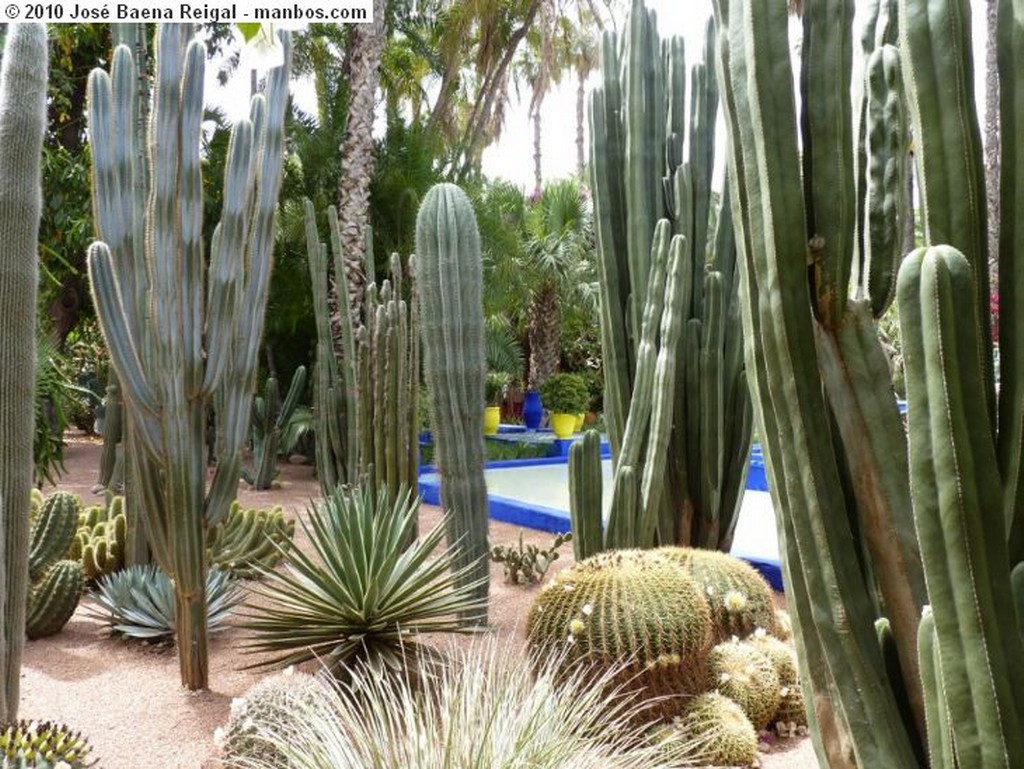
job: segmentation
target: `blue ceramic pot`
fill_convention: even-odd
[[[523,407],[523,421],[526,427],[531,430],[535,430],[539,427],[543,417],[543,409],[540,394],[534,391],[529,391],[525,393]]]

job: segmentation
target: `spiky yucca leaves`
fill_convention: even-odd
[[[97,606],[87,605],[88,613],[102,620],[110,626],[112,632],[131,638],[159,641],[170,640],[176,631],[174,590],[170,578],[154,564],[130,567],[101,578],[93,595]],[[221,630],[241,596],[237,583],[233,582],[230,573],[216,569],[210,569],[207,574],[207,620],[210,633]]]
[[[3,726],[0,732],[0,769],[84,769],[95,764],[89,758],[90,746],[80,732],[73,731],[64,725],[46,721],[31,721],[23,719]]]
[[[656,747],[643,743],[641,729],[633,724],[637,702],[615,689],[619,671],[613,668],[594,680],[580,672],[565,678],[553,659],[539,665],[535,676],[532,661],[518,649],[488,641],[451,652],[450,661],[428,685],[426,696],[401,678],[383,677],[362,665],[355,669],[351,681],[330,685],[321,681],[321,696],[271,720],[254,724],[259,738],[286,753],[286,763],[255,761],[228,762],[228,767],[311,769],[363,769],[367,767],[401,767],[405,769],[436,769],[440,767],[485,767],[489,769],[667,769],[686,765],[665,757]]]
[[[208,535],[210,565],[229,572],[234,576],[246,579],[257,578],[261,573],[260,569],[267,570],[273,569],[280,560],[284,551],[291,547],[295,526],[294,520],[286,520],[281,507],[277,506],[272,509],[242,508],[241,503],[236,499],[229,509],[228,515],[216,526],[211,529]]]
[[[311,675],[295,672],[290,668],[260,681],[241,697],[232,700],[229,720],[225,726],[214,731],[214,741],[220,752],[221,761],[226,767],[260,765],[279,767],[289,765],[281,744],[267,739],[264,733],[267,724],[279,723],[312,706],[323,693],[323,686]]]
[[[254,666],[285,666],[319,658],[336,674],[343,675],[359,659],[372,666],[397,671],[416,660],[417,636],[424,633],[473,633],[475,629],[457,616],[471,616],[482,608],[482,601],[474,596],[480,585],[467,578],[472,566],[455,569],[457,548],[449,548],[433,560],[431,556],[444,536],[446,520],[410,545],[410,534],[418,518],[419,498],[404,490],[393,498],[384,487],[375,496],[368,490],[339,487],[309,510],[308,521],[299,520],[312,549],[310,555],[295,547],[284,554],[285,571],[279,572],[259,567],[265,581],[252,585],[259,602],[249,604],[245,628],[255,634],[245,644],[247,649],[274,655]]]
[[[656,739],[663,748],[671,748],[686,755],[693,765],[738,766],[746,767],[752,764],[756,758],[758,743],[757,732],[739,705],[727,697],[716,692],[709,692],[696,697],[688,703],[682,715],[673,721],[673,725],[658,730]]]
[[[760,628],[772,633],[775,627],[775,613],[772,590],[762,576],[748,563],[722,552],[688,548],[669,547],[657,550],[666,557],[683,565],[692,578],[702,587],[711,612],[715,642],[723,641],[735,636],[745,639]]]
[[[652,551],[628,550],[602,552],[560,572],[542,589],[530,611],[527,622],[527,633],[531,649],[538,654],[565,654],[561,664],[567,669],[579,664],[599,670],[621,665],[622,683],[641,693],[646,700],[665,696],[658,709],[665,715],[677,713],[682,703],[679,696],[699,691],[704,661],[711,642],[711,617],[700,587],[678,565]]]
[[[750,643],[741,641],[731,641],[719,644],[712,649],[707,658],[707,689],[714,689],[736,702],[754,725],[759,728],[768,723],[778,708],[781,690],[778,673],[772,660]]]

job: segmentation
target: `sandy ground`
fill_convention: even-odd
[[[190,693],[180,687],[176,652],[171,649],[144,646],[109,637],[98,621],[86,616],[81,607],[68,625],[56,636],[27,643],[23,664],[21,716],[61,720],[89,737],[101,769],[212,769],[212,731],[227,720],[230,702],[258,681],[265,673],[241,669],[254,660],[239,654],[236,648],[242,632],[231,627],[210,642],[210,691]],[[290,513],[299,515],[319,492],[310,466],[284,465],[279,489],[255,493],[240,483],[239,495],[245,505],[267,507],[280,504]],[[522,637],[521,625],[537,588],[510,587],[503,582],[501,564],[492,564],[490,619],[495,635],[514,640]],[[95,498],[91,493],[100,452],[94,443],[72,437],[66,452],[66,469],[58,487],[81,494],[86,503]],[[760,759],[764,769],[818,769],[808,737],[772,743]],[[492,544],[510,544],[518,540],[519,528],[493,521],[490,530]],[[525,530],[524,542],[550,546],[552,535]],[[439,510],[425,506],[421,514],[421,527],[429,527],[438,520]],[[571,546],[566,545],[549,573],[553,573],[572,562]]]

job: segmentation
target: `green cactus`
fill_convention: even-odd
[[[44,24],[14,24],[8,27],[0,72],[0,174],[5,192],[0,198],[0,227],[4,245],[0,259],[0,356],[0,443],[4,448],[0,468],[0,579],[5,587],[0,593],[0,723],[16,718],[18,710],[27,593],[30,507],[29,492],[33,485],[33,398],[35,371],[38,224],[41,211],[41,149],[46,122],[47,48]]]
[[[1016,727],[1024,707],[1024,677],[1015,663],[1022,653],[1010,586],[1010,568],[1024,559],[1024,473],[1020,273],[1024,242],[1018,193],[1024,178],[1018,146],[1024,112],[1024,9],[1016,2],[998,1],[997,57],[1000,76],[1002,155],[999,262],[1001,314],[999,320],[1001,373],[996,397],[990,331],[984,174],[971,68],[969,8],[963,0],[877,0],[868,6],[864,46],[867,78],[859,102],[863,128],[854,138],[849,111],[853,2],[834,0],[804,4],[802,121],[795,120],[787,8],[749,0],[718,0],[720,70],[732,155],[731,194],[739,238],[748,365],[779,526],[787,593],[802,670],[808,721],[820,763],[832,767],[868,766],[1001,767],[1024,765],[1024,740]],[[908,381],[908,428],[901,424],[873,318],[890,303],[896,290]],[[906,258],[893,282],[907,206],[904,178],[908,127],[912,131],[925,241],[933,247]],[[875,622],[884,617],[890,629],[880,645]]]
[[[486,371],[482,295],[482,261],[479,235],[471,203],[463,191],[453,184],[436,184],[423,199],[417,218],[416,241],[422,302],[421,335],[424,352],[424,374],[431,401],[430,411],[436,446],[436,462],[440,475],[443,506],[449,511],[447,539],[450,547],[459,544],[456,569],[472,564],[467,581],[479,584],[477,595],[484,599],[488,592],[488,498],[484,479],[483,404]],[[486,611],[478,619],[486,623]]]
[[[58,491],[47,497],[43,503],[31,529],[29,540],[29,577],[34,583],[57,560],[69,551],[78,526],[80,500],[74,494]]]
[[[654,551],[622,550],[600,553],[561,571],[541,589],[527,617],[527,634],[530,650],[541,655],[565,653],[563,665],[570,666],[581,662],[607,667],[623,665],[618,681],[641,694],[644,700],[665,695],[652,712],[666,717],[678,713],[685,695],[701,691],[703,663],[711,643],[711,617],[700,586],[673,562]]]
[[[737,703],[756,728],[764,727],[777,711],[780,701],[781,685],[776,667],[772,660],[747,641],[732,640],[717,645],[708,653],[706,689],[717,691]]]
[[[745,639],[759,629],[769,632],[775,631],[775,610],[772,590],[762,576],[752,567],[742,560],[721,552],[689,548],[669,548],[658,548],[658,553],[683,566],[689,575],[702,587],[711,613],[715,643],[735,637]]]
[[[26,620],[26,634],[29,639],[38,639],[58,633],[64,626],[75,612],[84,588],[84,576],[82,563],[71,560],[61,560],[52,564],[30,587]]]
[[[715,207],[711,192],[718,93],[712,70],[715,45],[712,25],[708,23],[702,60],[690,72],[690,119],[686,122],[686,72],[681,38],[660,42],[654,16],[640,0],[633,0],[627,27],[620,37],[607,32],[602,47],[603,84],[593,92],[590,108],[592,184],[598,235],[602,344],[605,367],[605,415],[616,468],[612,498],[634,499],[633,506],[613,504],[602,544],[594,537],[576,538],[576,554],[583,558],[604,547],[645,547],[674,544],[729,550],[746,479],[751,436],[752,409],[745,378],[737,297],[736,248],[727,196]],[[579,453],[571,471],[576,487],[601,470],[593,457]],[[577,520],[593,519],[600,510],[592,504],[572,511]],[[683,142],[687,132],[689,157],[683,162]],[[639,481],[636,495],[621,488]]]
[[[96,309],[123,395],[130,427],[127,449],[133,463],[126,483],[141,490],[146,535],[156,561],[172,577],[177,597],[181,683],[193,690],[207,686],[206,531],[224,518],[237,491],[265,312],[282,157],[290,56],[288,35],[282,34],[285,65],[270,71],[266,94],[253,97],[249,119],[238,120],[233,127],[225,173],[224,207],[206,259],[200,237],[203,215],[200,155],[205,50],[188,25],[161,25],[156,40],[154,87],[148,137],[149,165],[134,162],[145,149],[136,128],[147,105],[136,100],[136,67],[129,47],[117,46],[110,74],[95,69],[88,80],[88,117],[93,163],[93,201],[100,240],[89,248],[88,265]],[[217,470],[207,493],[205,459],[205,412],[212,403],[217,417]]]
[[[91,747],[79,731],[73,731],[66,726],[55,722],[19,720],[0,727],[0,765],[5,769],[81,769],[94,765],[94,761],[90,759]]]
[[[328,216],[339,306],[336,335],[328,301],[328,249],[319,239],[312,202],[305,200],[307,246],[317,324],[317,362],[314,374],[317,470],[322,491],[327,496],[336,485],[363,481],[396,489],[405,488],[418,492],[419,358],[419,300],[415,258],[411,256],[405,269],[398,255],[391,255],[390,276],[378,285],[374,280],[372,248],[367,248],[364,258],[368,279],[362,308],[352,308],[335,208],[329,207]]]
[[[127,536],[127,520],[124,497],[109,495],[107,505],[94,505],[84,509],[78,516],[77,530],[67,557],[81,562],[86,580],[93,581],[104,575],[109,574],[124,567]]]
[[[254,468],[253,472],[243,471],[243,478],[257,490],[270,489],[277,472],[277,456],[280,449],[281,437],[298,404],[306,383],[306,367],[300,366],[295,372],[284,400],[280,400],[280,393],[276,378],[268,377],[265,385],[264,396],[253,398],[251,423],[252,421]]]
[[[758,738],[756,730],[738,704],[718,692],[708,692],[693,698],[686,706],[682,714],[667,731],[668,745],[679,745],[683,753],[689,760],[686,765],[737,766],[751,766],[756,759],[758,748]]]
[[[281,506],[277,506],[270,510],[253,508],[246,509],[236,500],[223,520],[210,530],[208,545],[210,565],[240,578],[251,579],[259,576],[262,570],[273,569],[283,556],[283,552],[291,546],[294,535],[295,523],[294,519],[285,520]]]

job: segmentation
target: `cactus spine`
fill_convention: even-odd
[[[38,227],[41,211],[41,151],[46,118],[47,51],[45,26],[38,24],[12,24],[8,30],[0,73],[0,179],[4,180],[0,201],[0,224],[4,245],[0,259],[0,354],[4,362],[0,369],[0,442],[4,446],[0,467],[0,599],[2,610],[0,625],[0,721],[9,722],[17,717],[28,586],[29,494],[32,484],[33,409]]]
[[[79,522],[79,500],[73,495],[66,492],[56,492],[45,499],[34,520],[30,533],[29,560],[29,576],[31,583],[29,587],[25,631],[28,638],[33,639],[58,633],[74,613],[84,586],[83,566],[76,560],[68,560],[64,558],[71,548]]]
[[[300,366],[295,372],[285,398],[281,401],[277,378],[268,376],[265,386],[263,397],[254,398],[252,409],[254,473],[242,473],[248,482],[257,490],[269,489],[277,473],[277,458],[282,434],[293,414],[304,389],[306,381],[306,367]]]
[[[378,488],[418,490],[418,401],[420,359],[418,334],[419,302],[416,259],[410,256],[406,267],[396,253],[390,258],[390,278],[375,283],[372,248],[367,248],[365,256],[367,281],[363,308],[352,308],[335,207],[327,209],[335,276],[339,283],[338,339],[334,339],[328,299],[328,247],[320,242],[312,203],[305,203],[307,244],[318,335],[314,387],[318,477],[325,496],[339,484],[366,482]]]
[[[138,116],[132,55],[126,46],[116,48],[111,76],[94,69],[89,81],[89,123],[94,162],[93,190],[101,241],[90,247],[88,262],[95,303],[137,442],[132,450],[136,468],[127,482],[140,484],[147,536],[157,562],[174,580],[181,680],[190,690],[207,687],[206,578],[205,532],[225,516],[235,495],[248,427],[258,348],[263,326],[283,147],[283,121],[288,92],[288,38],[284,36],[286,65],[271,71],[266,95],[253,98],[249,119],[236,122],[228,150],[222,218],[213,238],[208,276],[201,243],[202,193],[199,156],[205,52],[201,42],[189,39],[188,25],[163,25],[157,36],[153,112],[149,127],[150,163],[148,177],[133,164],[138,152],[133,131]],[[205,487],[205,409],[214,401],[218,418],[218,467],[208,494]]]
[[[878,0],[869,6],[858,159],[852,157],[849,75],[853,3],[839,0],[805,4],[800,138],[796,135],[786,7],[747,0],[717,0],[721,81],[732,148],[730,186],[740,249],[743,320],[748,341],[747,358],[780,529],[784,565],[811,729],[820,762],[828,766],[1009,767],[1024,762],[1017,726],[1024,703],[1024,681],[1014,661],[1022,652],[1010,590],[1010,568],[1024,557],[1024,518],[1021,514],[1021,320],[1019,278],[1023,249],[1016,192],[1024,180],[1017,142],[1024,112],[1024,8],[1013,2],[999,2],[1000,122],[1011,143],[1002,150],[1000,274],[1010,315],[1000,317],[1001,381],[996,399],[989,334],[984,179],[974,101],[967,3],[957,0]],[[899,303],[909,390],[909,453],[872,319],[890,303],[895,289]],[[926,243],[933,247],[907,256],[893,282],[901,225],[907,123],[913,130]],[[884,616],[889,626],[884,651],[875,637],[874,624]]]
[[[483,410],[486,371],[482,293],[482,261],[479,235],[471,203],[462,190],[453,184],[437,184],[426,194],[417,215],[416,244],[420,270],[420,287],[423,305],[421,328],[424,356],[424,374],[431,400],[430,409],[437,447],[436,458],[441,479],[442,501],[449,513],[447,539],[450,547],[459,544],[455,570],[471,567],[466,573],[467,584],[480,580],[477,596],[485,598],[488,592],[488,498],[484,479]],[[486,610],[482,611],[479,622],[486,623]]]
[[[590,108],[593,189],[597,224],[606,415],[616,468],[612,498],[636,500],[632,506],[613,504],[603,541],[586,537],[573,540],[577,557],[585,557],[604,547],[651,547],[657,544],[679,544],[729,550],[745,482],[751,437],[752,411],[745,377],[737,296],[735,245],[727,200],[714,210],[711,187],[718,94],[710,69],[715,50],[711,24],[707,28],[703,58],[690,72],[690,121],[686,122],[686,75],[682,39],[659,40],[653,13],[634,0],[622,39],[607,33],[602,48],[603,85],[593,92]],[[578,455],[571,484],[581,486],[600,469]],[[576,519],[594,518],[600,511],[593,505],[574,509]],[[689,133],[689,156],[683,161],[684,134]]]

